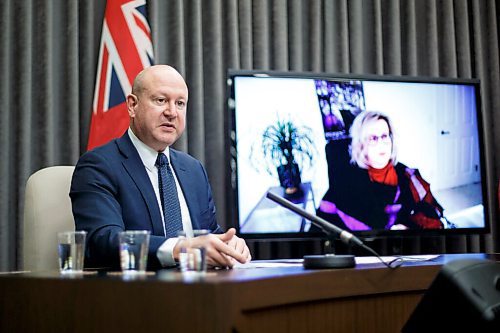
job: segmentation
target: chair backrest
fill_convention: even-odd
[[[74,170],[74,166],[54,166],[39,170],[30,176],[27,182],[25,196],[23,234],[22,247],[23,269],[32,271],[41,270],[52,270],[58,268],[57,240],[57,232],[62,231],[70,231],[75,229],[69,193],[72,175]]]

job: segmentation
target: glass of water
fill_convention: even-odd
[[[192,235],[188,235],[183,231],[179,231],[178,234],[180,247],[179,260],[179,267],[181,271],[185,274],[193,274],[204,275],[207,269],[206,254],[206,248],[202,246],[193,246],[191,242],[188,242]],[[200,237],[208,235],[210,231],[202,229],[204,230],[193,230],[193,237]]]
[[[83,231],[67,231],[57,233],[58,239],[58,249],[59,269],[61,274],[67,274],[82,273],[84,266],[85,241],[87,232]]]
[[[127,231],[119,232],[120,254],[120,259],[122,272],[125,274],[145,274],[146,272],[149,244],[150,232],[145,230],[131,230]]]

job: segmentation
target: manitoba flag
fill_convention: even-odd
[[[153,51],[150,28],[147,20],[146,5],[146,0],[108,0],[106,7],[101,39],[95,88],[91,124],[88,143],[88,150],[106,143],[112,139],[121,136],[128,127],[129,121],[126,105],[126,97],[131,91],[133,80],[141,70],[153,64]]]

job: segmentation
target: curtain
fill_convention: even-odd
[[[493,130],[500,122],[499,7],[494,0],[260,0],[148,0],[149,15],[152,28],[156,63],[172,64],[185,76],[190,92],[186,132],[174,146],[201,160],[207,169],[214,193],[220,225],[231,226],[226,213],[230,208],[228,176],[227,118],[225,103],[227,69],[243,69],[368,74],[380,74],[480,79],[483,114],[486,123],[484,144],[489,195],[486,202],[490,208],[491,232],[487,235],[408,238],[398,239],[377,239],[370,244],[383,254],[401,253],[484,252],[500,251],[500,230],[497,218],[497,178],[500,162],[494,158],[500,144],[500,132]],[[54,165],[74,165],[86,147],[96,71],[96,65],[105,1],[45,0],[2,0],[0,4],[0,68],[3,78],[0,84],[0,102],[3,110],[0,115],[0,271],[18,268],[22,241],[24,190],[27,178],[38,169]],[[250,246],[255,258],[293,257],[322,251],[318,242],[251,242]]]

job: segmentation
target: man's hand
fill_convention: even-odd
[[[232,267],[237,262],[244,263],[248,262],[251,258],[249,250],[244,240],[235,236],[235,229],[231,228],[225,234],[211,234],[187,239],[182,241],[183,242],[182,246],[187,248],[202,247],[206,248],[206,258],[208,266],[219,267]],[[178,242],[174,249],[174,257],[178,258],[181,242]]]
[[[244,239],[240,238],[235,235],[236,232],[234,228],[230,228],[224,235],[225,235],[231,232],[232,233],[232,237],[231,238],[227,243],[230,247],[234,248],[236,252],[241,254],[245,257],[245,261],[240,263],[246,263],[250,261],[251,259],[251,255],[248,247]],[[231,257],[232,264],[236,263],[234,259],[232,258]]]

